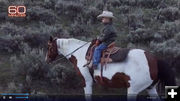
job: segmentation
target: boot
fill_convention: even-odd
[[[95,79],[94,78],[94,69],[93,68],[89,68],[89,71],[92,77],[94,83],[96,83]]]

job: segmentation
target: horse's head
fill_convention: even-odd
[[[54,61],[58,55],[57,43],[56,40],[58,39],[52,39],[54,38],[50,36],[50,38],[48,42],[48,52],[47,50],[45,61],[49,63],[50,62]]]

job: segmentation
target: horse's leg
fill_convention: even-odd
[[[129,87],[127,91],[127,101],[136,101],[136,98],[139,92],[135,91],[134,91],[132,87]]]
[[[88,68],[83,68],[88,70],[83,71],[82,74],[83,75],[85,80],[85,84],[86,86],[84,88],[84,92],[86,100],[87,101],[91,101],[92,90],[93,80],[89,71]]]
[[[84,87],[84,89],[85,97],[86,101],[91,101],[92,91],[92,81],[86,81],[86,87]]]
[[[160,101],[160,99],[157,92],[156,87],[155,85],[154,87],[146,89],[146,90],[151,98],[156,101]]]

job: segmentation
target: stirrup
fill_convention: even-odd
[[[89,65],[86,66],[91,69],[93,67],[93,63],[92,60],[89,64]]]
[[[91,62],[92,61],[88,61],[87,63],[83,65],[83,67],[87,67]]]

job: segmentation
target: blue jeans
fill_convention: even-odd
[[[93,65],[98,65],[100,62],[101,55],[102,51],[106,49],[108,47],[103,43],[101,44],[95,48],[95,50],[93,56]]]

